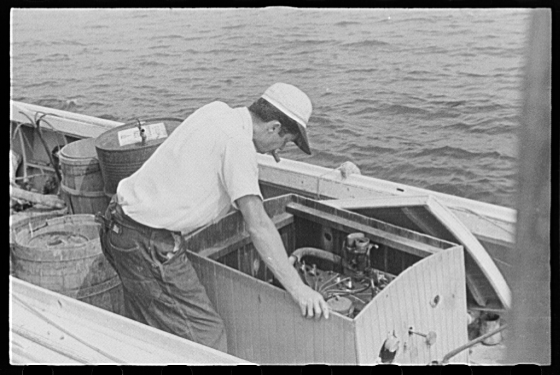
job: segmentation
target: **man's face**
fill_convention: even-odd
[[[297,137],[297,135],[286,133],[282,134],[280,124],[277,122],[271,123],[267,125],[264,131],[255,139],[254,143],[256,148],[259,153],[267,153],[275,151],[281,151],[285,147],[288,142],[294,141]]]

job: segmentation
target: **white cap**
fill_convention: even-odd
[[[311,154],[306,130],[308,122],[312,112],[312,105],[310,99],[303,91],[292,85],[284,83],[275,83],[266,90],[262,97],[297,123],[300,135],[295,142],[301,150],[308,154]]]

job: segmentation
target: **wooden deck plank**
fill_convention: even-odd
[[[294,319],[290,321],[293,327],[295,342],[294,342],[296,350],[295,351],[295,364],[302,365],[300,364],[305,364],[306,360],[308,360],[309,356],[307,349],[307,345],[302,345],[302,336],[303,338],[301,327],[304,322],[300,319]],[[292,317],[293,311],[290,315],[290,319]],[[298,308],[299,311],[299,305]]]
[[[424,302],[428,304],[429,315],[431,316],[431,323],[427,330],[422,333],[427,333],[430,331],[434,331],[437,335],[437,339],[435,344],[431,346],[434,350],[435,359],[440,359],[444,354],[441,348],[442,344],[442,338],[441,332],[437,329],[441,323],[441,318],[438,313],[439,309],[435,309],[429,304],[433,299],[439,292],[439,286],[437,280],[437,269],[433,269],[431,268],[429,273],[424,273],[428,287],[428,293],[426,301]]]
[[[454,340],[452,344],[454,349],[462,345],[468,341],[467,317],[466,294],[466,285],[459,283],[454,286],[454,302],[457,306],[454,310],[455,316],[453,321],[459,323],[453,325],[453,334]],[[463,266],[464,262],[464,251],[455,252],[453,263],[453,268],[449,271],[458,276],[459,281],[461,276],[466,274]],[[467,357],[468,351],[466,351],[457,355],[455,360],[459,363],[467,363]]]
[[[455,280],[446,280],[445,275],[447,273],[454,269],[455,257],[456,252],[451,251],[444,254],[442,266],[436,270],[437,284],[444,287],[446,296],[441,300],[438,307],[440,311],[440,315],[443,323],[440,327],[441,331],[441,339],[444,348],[454,348],[456,326],[458,326],[462,323],[458,320],[454,325],[454,313],[457,309],[456,308],[454,296]],[[448,350],[444,350],[441,359],[447,351]]]
[[[390,312],[392,316],[392,327],[400,343],[397,355],[395,359],[395,363],[409,363],[408,351],[405,352],[403,347],[407,336],[406,326],[411,323],[406,320],[407,308],[406,304],[402,299],[402,289],[408,288],[410,285],[410,280],[406,277],[401,277],[396,285],[394,286],[389,294],[388,305],[390,308]]]
[[[464,337],[461,333],[462,329],[466,330],[467,325],[466,316],[467,307],[465,306],[462,312],[459,308],[455,308],[450,312],[454,315],[450,321],[449,331],[450,333],[450,347],[456,348],[463,344],[461,342]],[[460,262],[458,258],[462,255],[459,253],[454,253],[450,254],[451,259],[450,263],[450,271],[448,272],[453,272],[455,274],[460,274],[460,271],[457,266]],[[456,304],[458,300],[457,297],[460,293],[460,286],[454,285],[451,287],[456,290],[453,303]],[[453,324],[453,322],[460,322],[463,321],[463,327],[461,327],[461,324]],[[460,361],[459,355],[454,361]]]
[[[249,302],[246,306],[246,311],[251,311],[250,313],[252,318],[250,323],[253,323],[250,327],[253,352],[252,361],[265,364],[267,360],[266,355],[267,347],[266,349],[267,341],[266,334],[262,334],[267,331],[265,325],[268,323],[262,319],[263,313],[261,309],[262,305],[259,300],[260,300],[259,289],[257,280],[253,278],[251,279],[245,278],[244,282],[247,284],[247,293],[249,297]]]
[[[259,339],[261,327],[258,315],[257,297],[254,291],[253,287],[255,283],[254,280],[241,277],[241,280],[232,278],[236,276],[232,276],[230,272],[230,276],[234,282],[240,286],[239,292],[237,295],[243,307],[242,313],[244,318],[241,325],[243,334],[243,339],[239,344],[242,350],[247,353],[247,358],[256,363],[260,363],[261,359],[260,354],[260,347],[262,343]]]
[[[263,364],[273,364],[273,351],[278,350],[278,346],[275,340],[274,334],[276,329],[276,322],[279,309],[279,306],[283,301],[276,298],[266,291],[269,289],[270,285],[266,284],[258,283],[255,289],[258,293],[259,313],[260,324],[264,333],[264,341],[262,345],[263,353],[262,351]],[[272,305],[276,306],[275,307],[272,314],[269,313],[268,307]],[[262,268],[265,268],[263,261],[262,263]]]
[[[429,312],[429,306],[428,302],[431,292],[429,289],[429,283],[427,283],[427,275],[423,271],[425,270],[416,269],[416,273],[418,289],[420,291],[419,298],[420,303],[418,303],[422,319],[414,322],[411,326],[418,332],[428,332],[433,326],[434,322]],[[434,349],[433,347],[425,348],[423,344],[424,340],[423,338],[416,335],[412,335],[412,339],[417,349],[425,361],[424,364],[428,363],[435,358]]]
[[[230,300],[232,301],[232,310],[231,321],[233,334],[237,337],[240,335],[240,328],[241,324],[240,319],[242,313],[243,315],[243,307],[240,303],[239,298],[235,298],[239,295],[237,284],[229,280],[228,284],[228,288],[230,296]],[[240,353],[239,341],[234,339],[230,336],[228,336],[228,353]]]
[[[402,287],[396,289],[396,308],[401,318],[401,321],[398,328],[400,342],[400,348],[401,356],[406,364],[414,363],[411,357],[409,350],[405,350],[405,344],[408,338],[407,329],[408,324],[413,321],[412,310],[415,304],[409,292],[410,289],[407,284]],[[402,281],[407,281],[411,279],[406,278]]]
[[[235,313],[224,313],[224,306],[235,306],[236,294],[231,294],[231,287],[232,281],[225,276],[222,271],[222,268],[216,267],[213,263],[212,267],[213,273],[213,280],[210,282],[214,285],[215,295],[214,300],[211,300],[213,303],[218,313],[225,323],[226,319],[229,324],[225,324],[228,341],[228,353],[229,352],[235,355],[236,351],[234,351],[236,345],[232,343],[230,339],[234,334],[236,315]],[[230,344],[233,348],[229,348]]]
[[[447,295],[438,302],[437,308],[439,311],[439,318],[441,323],[439,327],[440,331],[438,334],[438,339],[441,339],[442,344],[442,359],[445,354],[444,348],[448,348],[453,347],[451,333],[452,326],[453,310],[453,306],[448,306],[446,302],[451,299],[451,294],[453,280],[446,280],[444,274],[447,273],[453,264],[453,251],[442,253],[442,261],[440,267],[436,267],[434,274],[437,286]]]
[[[314,359],[314,363],[325,363],[324,347],[330,343],[324,341],[324,327],[320,321],[315,321],[315,318],[313,317],[309,324],[311,328],[312,336],[308,339],[313,343]]]
[[[387,333],[387,327],[390,323],[387,319],[387,312],[385,306],[385,300],[381,299],[376,296],[362,311],[355,319],[358,327],[356,333],[359,339],[357,342],[361,342],[359,349],[359,357],[358,359],[360,364],[374,364],[377,360],[380,349]]]
[[[368,336],[367,332],[366,323],[365,322],[369,319],[369,315],[364,319],[354,319],[354,326],[357,333],[355,336],[355,342],[357,362],[361,364],[366,362],[367,358],[367,354],[366,349],[368,346]]]
[[[231,350],[237,350],[233,354],[241,358],[253,361],[255,357],[253,349],[254,342],[253,337],[253,330],[260,328],[254,324],[247,324],[246,316],[253,317],[255,315],[251,313],[255,310],[249,306],[252,304],[250,293],[252,288],[245,283],[235,282],[231,281],[234,288],[235,303],[231,306],[224,306],[220,311],[228,330],[228,345],[231,341]],[[203,260],[203,264],[207,264],[211,263]],[[233,318],[236,313],[237,317]]]
[[[23,331],[30,321],[34,321],[32,334],[38,339],[43,338],[44,345],[52,345],[53,341],[57,341],[65,343],[60,349],[71,357],[91,358],[87,363],[133,363],[138,361],[145,363],[153,359],[164,363],[173,362],[175,356],[164,348],[153,348],[146,345],[144,341],[134,337],[129,337],[119,334],[108,328],[80,319],[68,318],[67,314],[63,314],[44,310],[40,314],[65,330],[60,330],[51,323],[44,321],[42,325],[37,323],[36,319],[26,319],[26,326],[20,327],[15,324],[12,329]],[[105,355],[101,354],[87,345],[68,334],[67,332],[79,332],[80,336],[87,337],[87,343],[100,349]]]
[[[376,361],[379,354],[379,350],[385,338],[384,335],[386,334],[385,329],[387,323],[386,322],[384,311],[382,311],[380,303],[376,301],[372,308],[370,313],[373,324],[371,337],[372,341],[372,350],[373,360]]]
[[[72,365],[84,365],[90,363],[88,358],[80,358],[73,356],[63,349],[55,347],[54,344],[47,344],[27,335],[18,333],[12,330],[10,354],[10,363],[14,365],[23,365],[45,363]]]
[[[452,341],[450,344],[451,347],[456,348],[462,345],[468,340],[467,325],[466,287],[466,285],[462,284],[456,284],[452,286],[455,307],[452,312],[454,318],[450,320],[452,335]],[[455,252],[452,256],[449,272],[456,275],[460,278],[460,275],[464,275],[464,268],[460,266],[464,263],[464,252]],[[466,355],[468,351],[457,356],[452,362],[467,363]],[[458,322],[454,324],[453,322]]]
[[[60,322],[58,326],[65,327],[77,337],[81,337],[83,342],[87,342],[100,348],[113,347],[110,354],[118,358],[122,358],[124,363],[204,363],[208,364],[243,363],[243,360],[154,328],[59,294],[44,289],[14,278],[10,276],[12,296],[22,298],[30,306],[52,322]],[[107,359],[100,359],[98,354],[92,354],[90,349],[83,351],[92,363],[112,363]],[[17,326],[25,326],[26,322],[21,322],[22,314],[12,315],[12,325]],[[16,307],[15,298],[11,306]]]
[[[424,317],[421,321],[414,324],[413,325],[415,331],[426,334],[432,331],[436,331],[437,322],[429,302],[434,295],[435,289],[438,286],[432,284],[432,273],[423,269],[419,276],[422,281],[423,298],[419,301],[424,308]],[[429,355],[428,361],[437,360],[438,358],[438,345],[427,346],[425,342],[426,342],[425,338],[415,335],[419,350],[422,350]],[[421,325],[417,323],[424,323]]]
[[[369,316],[366,320],[366,315],[364,315],[365,325],[367,336],[366,340],[367,344],[362,350],[366,352],[363,356],[362,363],[370,365],[375,364],[378,359],[380,349],[385,338],[387,325],[386,311],[382,311],[378,308],[375,309],[371,308],[366,312]],[[379,313],[380,315],[373,314],[375,312]],[[362,321],[362,318],[358,319]]]
[[[306,319],[300,315],[299,317],[295,318],[299,333],[299,338],[304,344],[302,348],[305,354],[303,363],[299,364],[312,364],[317,362],[314,351],[313,333],[313,326],[307,323]]]
[[[281,365],[289,363],[296,363],[298,359],[297,355],[299,339],[298,334],[295,330],[295,326],[291,318],[292,311],[295,305],[290,296],[286,294],[278,300],[275,330],[275,341],[278,348],[272,353],[271,362],[277,365]],[[287,362],[286,358],[291,359],[291,362]]]
[[[44,358],[48,355],[53,355],[46,361],[50,363],[78,363],[87,364],[112,362],[111,360],[89,348],[56,327],[27,310],[24,306],[15,300],[12,306],[12,313],[17,316],[18,322],[12,322],[11,329],[13,333],[12,340],[12,347],[19,348],[20,355],[24,356],[33,354]],[[42,312],[46,316],[53,319],[53,317]],[[60,321],[54,317],[55,320]]]
[[[391,332],[391,334],[394,332],[400,341],[398,352],[395,358],[395,363],[403,363],[405,359],[403,357],[402,344],[403,344],[402,340],[401,323],[402,322],[401,315],[402,312],[399,310],[398,301],[398,296],[399,286],[403,286],[403,282],[401,280],[397,286],[395,283],[395,287],[386,295],[388,296],[386,308],[387,314],[391,316],[391,323],[387,327],[387,333]]]
[[[412,335],[408,335],[407,341],[409,342],[411,363],[422,365],[424,365],[428,363],[427,353],[422,350],[418,350],[419,338]],[[421,320],[422,316],[421,309],[418,303],[412,303],[412,322],[416,322]],[[418,267],[412,267],[410,271],[411,273],[411,279],[415,280],[419,280]],[[414,298],[410,292],[412,288],[404,288],[407,292],[408,298]]]
[[[347,320],[341,320],[341,326],[342,331],[346,333],[344,336],[344,365],[358,365],[358,354],[356,331],[357,327],[355,321]]]
[[[337,337],[337,335],[345,335],[347,332],[342,331],[341,323],[339,319],[333,320],[331,324],[330,322],[324,325],[324,329],[323,333],[325,343],[328,339],[330,344],[325,347],[325,357],[328,361],[329,364],[338,365],[344,364],[344,354],[341,350],[341,344],[339,343],[344,341],[343,338],[339,338],[337,343],[334,342],[333,338]],[[324,320],[324,317],[320,318]]]
[[[449,321],[450,341],[449,345],[453,348],[456,348],[463,344],[468,340],[467,327],[467,306],[462,304],[460,301],[466,300],[466,296],[464,292],[466,285],[460,283],[456,283],[450,286],[453,299],[452,299],[454,307],[448,306],[451,310]],[[462,252],[450,252],[449,272],[459,276],[465,271],[461,269],[460,264],[464,264]],[[461,362],[466,363],[466,357],[463,356],[468,353],[463,353],[457,356],[452,362]]]

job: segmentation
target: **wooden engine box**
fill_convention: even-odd
[[[378,363],[423,364],[442,360],[445,355],[468,341],[465,272],[463,246],[398,227],[352,212],[330,206],[314,200],[291,194],[265,200],[265,209],[277,227],[289,256],[299,248],[310,247],[324,250],[341,257],[345,240],[350,233],[361,232],[376,246],[368,255],[372,268],[393,276],[392,281],[381,290],[352,317],[332,312],[330,318],[317,320],[303,317],[298,305],[282,287],[261,259],[253,245],[240,212],[232,212],[222,219],[186,237],[188,255],[213,304],[225,322],[230,354],[258,364],[303,364],[316,363],[353,365]],[[462,352],[452,358],[451,363],[467,363],[467,352]],[[392,356],[387,357],[383,347],[386,342]]]

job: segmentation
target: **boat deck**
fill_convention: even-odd
[[[150,364],[156,365],[175,364],[210,365],[230,365],[248,363],[247,361],[132,320],[60,294],[47,290],[10,276],[11,293],[10,298],[10,363],[23,365],[40,363],[45,364]]]

